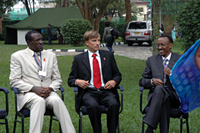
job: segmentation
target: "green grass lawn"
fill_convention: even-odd
[[[121,133],[140,133],[142,126],[142,115],[139,110],[139,87],[138,82],[141,77],[143,70],[145,66],[145,60],[132,59],[127,57],[119,56],[116,55],[115,57],[119,68],[122,74],[122,79],[121,85],[125,87],[124,96],[124,109],[120,116],[120,129]],[[9,127],[10,133],[12,132],[13,128],[15,111],[14,104],[14,94],[10,87],[9,83],[10,65],[10,57],[12,53],[18,50],[23,49],[27,47],[26,45],[21,46],[15,45],[4,45],[3,42],[0,42],[0,76],[1,74],[0,82],[0,86],[8,88],[10,92],[9,95],[9,113],[8,117]],[[67,85],[67,81],[73,60],[73,56],[57,56],[59,69],[62,77],[63,83],[62,85],[65,89],[65,103],[68,110],[70,114],[72,121],[77,132],[78,132],[78,120],[79,116],[76,114],[74,104],[74,95],[73,88],[71,88]],[[200,108],[199,108],[189,113],[189,124],[191,133],[198,133],[200,129],[200,120],[199,116],[200,112]],[[92,128],[88,116],[83,116],[83,133],[92,133]],[[179,119],[171,119],[170,128],[170,133],[180,133],[179,129],[180,123]],[[54,49],[72,49],[73,47],[69,45],[44,45],[45,49],[53,48]],[[48,132],[49,118],[50,117],[46,116],[45,117],[43,128],[43,133]],[[106,116],[102,114],[102,132],[105,133],[107,132],[106,123]],[[53,121],[52,133],[57,133],[59,128],[58,123]],[[25,132],[28,133],[29,124],[29,120],[27,117],[25,120]],[[181,54],[180,47],[175,45],[180,45],[180,42],[176,42],[174,45],[174,50],[176,51],[180,51]],[[3,108],[4,98],[2,94],[0,94],[0,108]],[[5,129],[3,125],[0,125],[0,133],[4,133]],[[21,127],[18,123],[16,133],[21,132]],[[186,129],[184,125],[183,132],[185,133]],[[155,132],[157,133],[160,131],[158,130]],[[81,48],[86,48],[85,46]],[[144,94],[147,95],[147,92]]]

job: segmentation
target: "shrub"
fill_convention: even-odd
[[[61,28],[61,32],[63,36],[64,40],[64,43],[67,44],[71,44],[75,46],[82,46],[84,44],[83,40],[83,36],[85,32],[93,29],[91,23],[89,21],[82,19],[68,19],[70,20],[66,20],[62,25]]]
[[[123,42],[125,42],[125,34],[126,28],[128,23],[124,22],[126,23],[121,23],[116,25],[116,29],[120,32],[120,37],[121,37]]]
[[[182,39],[184,40],[183,47],[184,51],[185,51],[189,48],[199,39],[200,35],[200,16],[199,18],[200,12],[199,8],[200,2],[199,0],[194,0],[192,1],[186,2],[183,6],[179,11],[177,18],[177,22],[179,27],[178,30],[178,31],[181,35]]]
[[[0,41],[6,40],[5,39],[5,34],[1,33],[0,34]]]

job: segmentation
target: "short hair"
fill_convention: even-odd
[[[170,43],[173,43],[173,40],[171,36],[167,35],[162,35],[158,38],[165,37],[167,37]]]
[[[25,36],[26,43],[28,41],[32,41],[33,38],[30,36],[34,33],[40,33],[38,31],[34,30],[27,32]]]
[[[105,23],[106,28],[107,27],[110,26],[110,22],[108,21],[106,22]]]
[[[89,31],[86,31],[83,37],[83,40],[84,42],[89,40],[90,39],[96,38],[100,36],[100,35],[97,31],[93,30]]]

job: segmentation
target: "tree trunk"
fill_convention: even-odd
[[[81,1],[82,0],[76,0],[76,2],[78,6],[83,17],[85,20],[85,14],[84,7]]]
[[[68,7],[70,7],[70,0],[67,0],[66,5]]]
[[[131,13],[131,7],[130,0],[125,0],[125,4],[126,12],[126,22],[130,22],[132,20]]]
[[[89,21],[90,21],[90,17],[89,8],[89,1],[88,0],[84,0],[84,5],[85,15],[85,19]],[[91,15],[91,17],[92,17],[92,16]]]
[[[158,51],[156,47],[157,42],[157,38],[158,39],[160,35],[159,34],[159,30],[160,18],[159,20],[160,15],[159,14],[160,10],[161,0],[152,0],[152,7],[151,11],[152,23],[152,40],[153,52],[152,50],[153,54],[152,52],[153,55],[158,54]]]
[[[84,19],[88,20],[92,25],[94,30],[99,31],[99,25],[100,21],[103,16],[104,13],[109,2],[109,0],[104,0],[102,1],[103,5],[97,5],[100,6],[96,8],[98,8],[98,13],[97,11],[96,15],[93,14],[96,9],[92,10],[90,7],[90,0],[84,0],[84,2],[83,4],[81,0],[76,0],[76,2]]]
[[[66,7],[67,0],[63,0],[63,2],[62,7]]]
[[[32,15],[31,14],[30,9],[28,5],[29,5],[28,2],[28,0],[26,0],[23,2],[26,8],[28,16]]]

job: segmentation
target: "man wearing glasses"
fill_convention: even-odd
[[[154,132],[152,131],[157,129],[158,122],[160,125],[160,132],[163,133],[167,133],[169,132],[170,112],[171,107],[179,107],[180,103],[177,95],[170,82],[169,77],[172,68],[181,55],[171,52],[171,49],[173,45],[173,41],[171,37],[167,35],[163,35],[158,38],[157,42],[157,46],[159,53],[158,55],[155,55],[148,58],[146,62],[146,66],[143,72],[142,77],[139,82],[139,85],[150,89],[148,97],[148,105],[149,109],[145,116],[143,121],[148,125],[148,128],[146,129],[146,133],[152,133]]]

